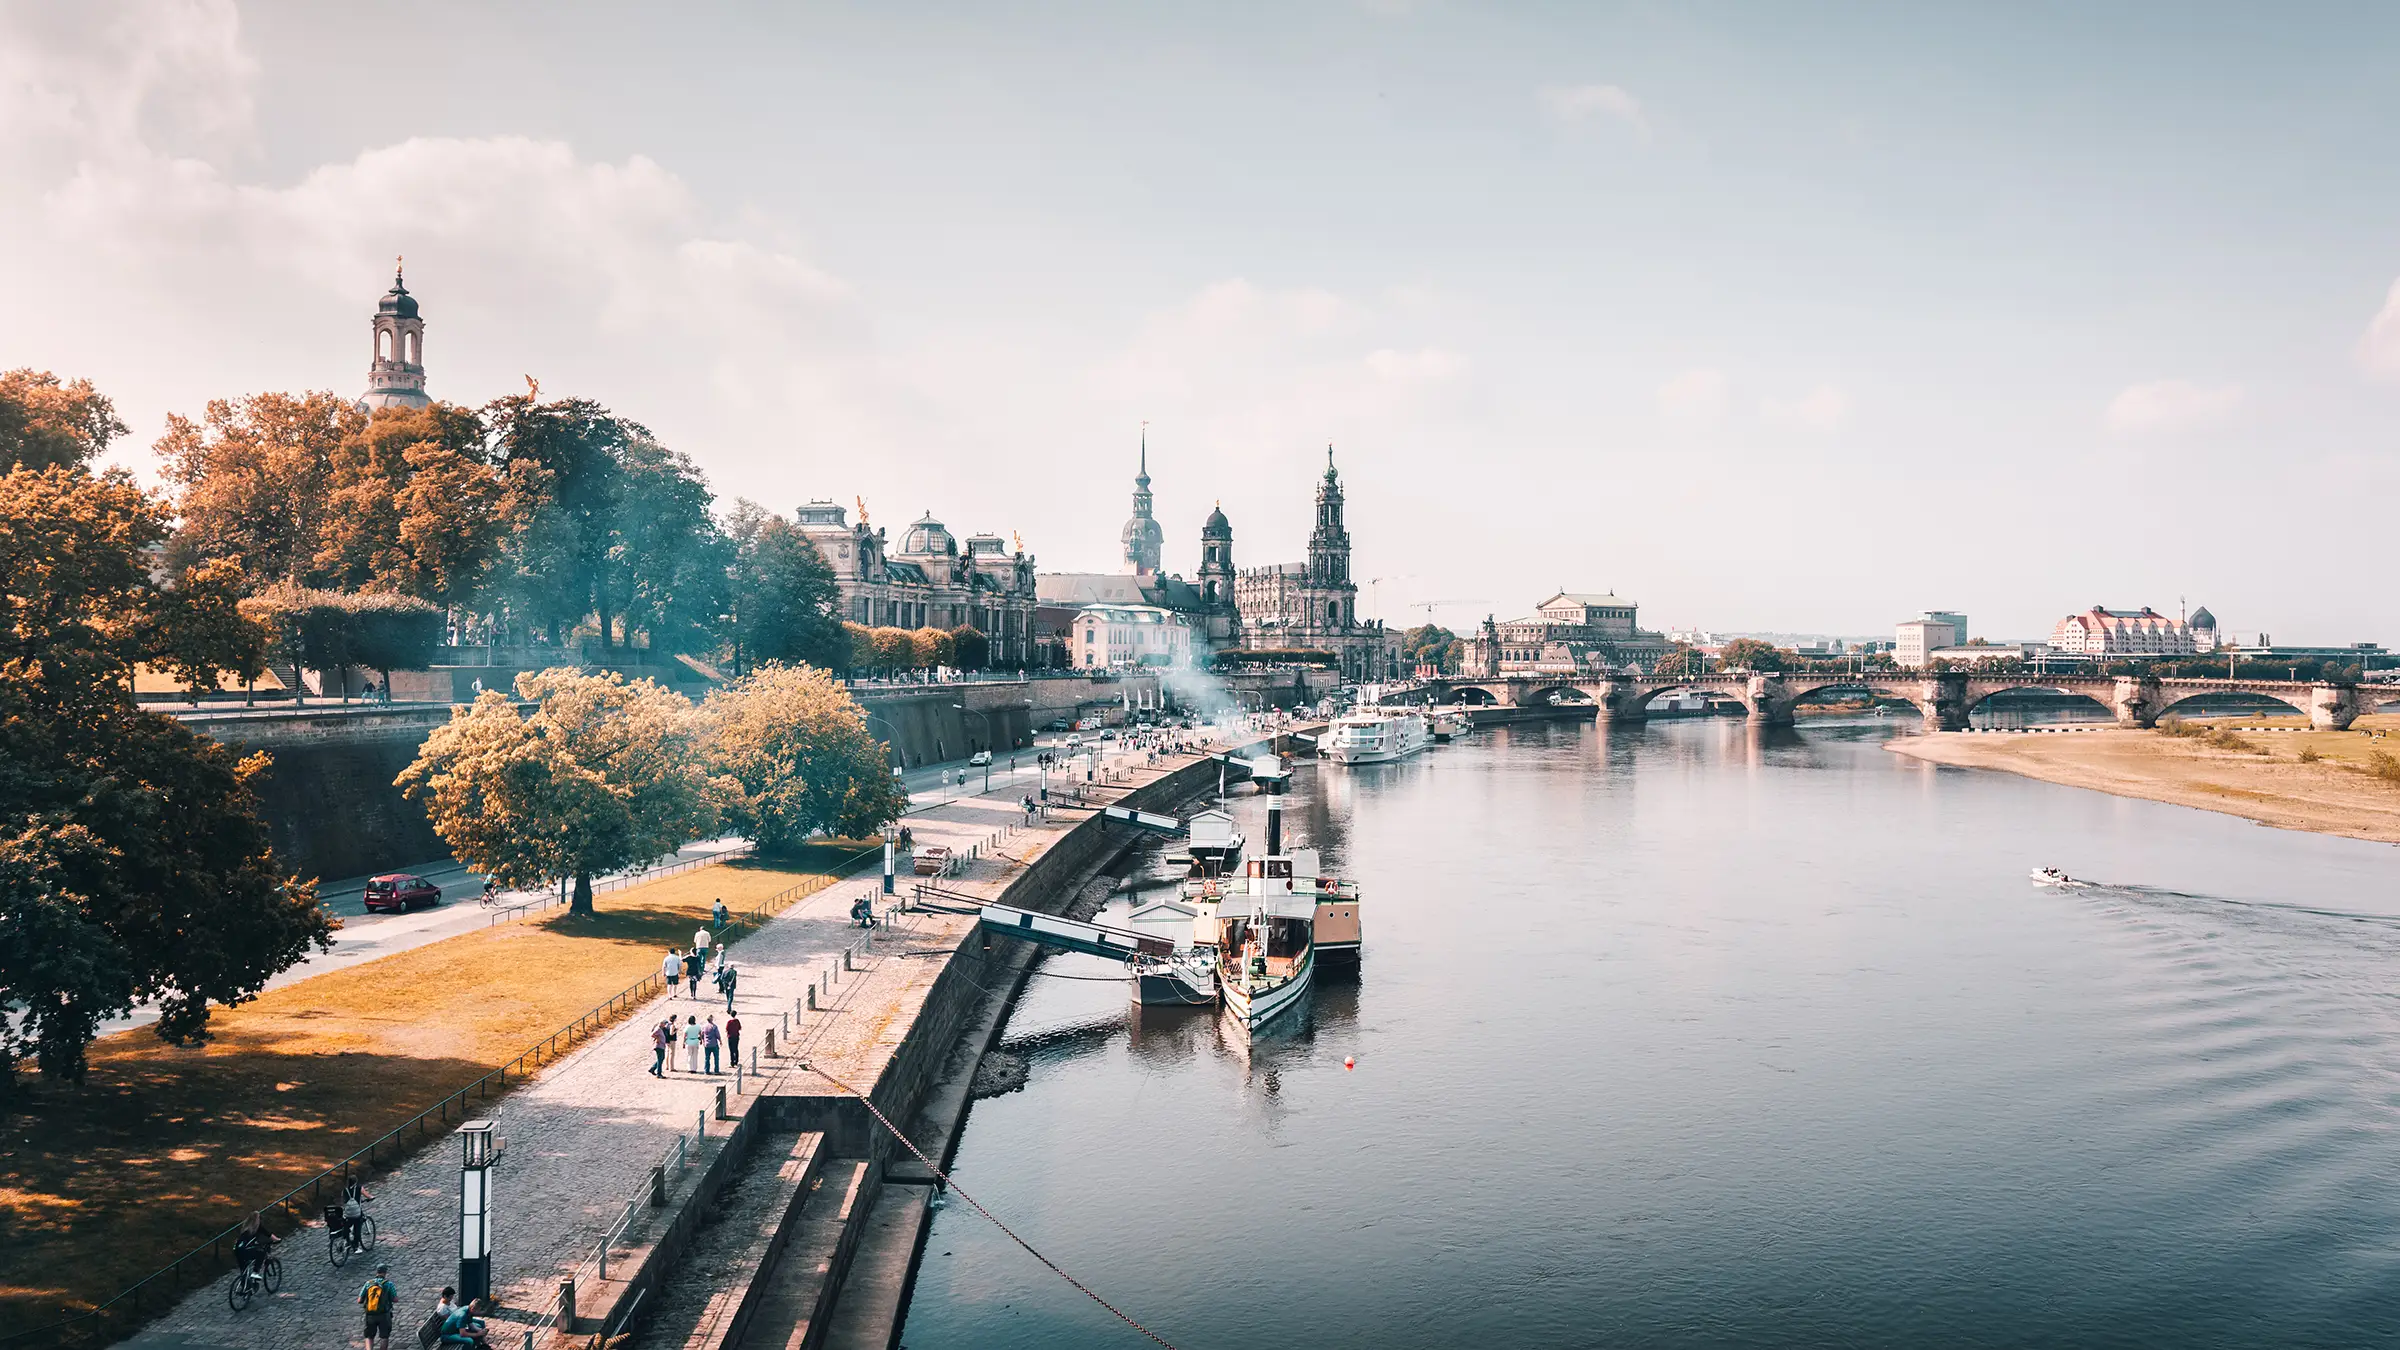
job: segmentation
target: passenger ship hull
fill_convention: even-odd
[[[1313,949],[1302,957],[1298,969],[1287,979],[1262,988],[1253,989],[1246,980],[1221,980],[1219,992],[1224,1015],[1247,1030],[1255,1031],[1279,1019],[1301,1003],[1312,981],[1315,965]]]
[[[1432,742],[1423,720],[1410,716],[1386,718],[1380,735],[1365,743],[1347,743],[1338,723],[1336,735],[1322,744],[1320,751],[1322,757],[1333,762],[1348,765],[1390,762],[1405,758],[1422,750]]]

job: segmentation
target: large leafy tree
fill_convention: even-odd
[[[20,369],[0,373],[0,472],[22,467],[34,469],[87,465],[96,460],[112,440],[127,433],[127,428],[116,416],[111,403],[86,380],[67,382],[48,372]]]
[[[712,497],[701,475],[687,457],[654,442],[646,434],[630,438],[619,447],[622,493],[609,527],[610,543],[594,594],[600,613],[621,613],[626,639],[641,631],[655,652],[690,652],[712,647],[727,598],[729,547],[711,512]]]
[[[241,611],[240,606],[249,588],[247,577],[232,559],[214,559],[185,570],[155,598],[153,634],[147,653],[152,664],[184,682],[191,702],[197,705],[204,691],[217,688],[223,675],[250,681],[266,671],[272,634]]]
[[[660,858],[715,828],[717,788],[700,753],[701,721],[687,700],[653,683],[560,668],[518,676],[515,700],[489,691],[432,734],[396,782],[424,805],[433,826],[461,860],[511,886],[536,886],[564,876],[574,878],[573,913],[593,912],[591,877]]]
[[[106,440],[86,435],[81,452],[0,475],[0,1002],[14,1011],[0,1023],[0,1084],[27,1053],[46,1076],[79,1081],[97,1024],[145,999],[159,1003],[158,1035],[180,1043],[205,1035],[209,1005],[246,999],[313,946],[330,946],[329,921],[315,902],[313,885],[285,876],[269,846],[251,786],[266,757],[245,758],[133,704],[130,675],[136,660],[237,668],[254,636],[225,615],[226,573],[203,569],[172,589],[152,574],[151,551],[168,536],[167,511],[120,472],[95,477],[82,465]]]
[[[326,545],[337,512],[335,467],[346,443],[367,421],[349,400],[325,391],[302,394],[266,393],[238,400],[212,400],[200,422],[171,415],[166,434],[156,443],[165,478],[179,490],[178,507],[182,520],[169,556],[179,564],[228,557],[258,582],[322,586],[338,579],[327,566]]]
[[[726,811],[732,825],[768,852],[788,849],[819,833],[849,837],[870,835],[906,811],[906,799],[890,772],[888,748],[869,735],[863,713],[851,696],[820,669],[769,664],[712,693],[702,709],[709,727],[712,759],[719,772],[734,785]]]
[[[731,512],[726,532],[731,544],[727,641],[737,673],[768,662],[811,665],[830,670],[848,670],[854,663],[850,627],[839,618],[839,593],[831,571],[816,548],[790,520],[765,510],[754,502],[740,500]]]
[[[1776,672],[1787,669],[1794,658],[1792,653],[1757,638],[1738,638],[1724,644],[1717,657],[1721,668],[1730,671]]]
[[[483,584],[509,528],[510,485],[504,474],[486,459],[483,422],[472,410],[439,403],[420,409],[390,408],[376,411],[335,447],[328,475],[332,502],[315,555],[315,573],[339,589],[407,595],[447,608],[465,604]]]
[[[495,401],[484,409],[494,452],[511,479],[516,512],[503,553],[503,594],[507,603],[545,631],[553,645],[562,644],[566,631],[597,612],[604,641],[613,641],[611,599],[601,579],[611,548],[619,543],[616,526],[625,488],[620,466],[628,439],[651,439],[641,426],[616,418],[597,403],[579,398],[542,402],[531,392]]]

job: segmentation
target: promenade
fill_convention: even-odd
[[[742,1076],[686,1072],[679,1049],[665,1079],[650,1077],[650,1029],[664,1016],[725,1019],[725,1000],[704,980],[699,1000],[678,993],[659,997],[490,1105],[508,1151],[494,1170],[493,1283],[503,1305],[494,1318],[494,1344],[514,1348],[555,1305],[561,1278],[575,1276],[587,1318],[610,1297],[593,1256],[602,1237],[632,1213],[610,1272],[617,1280],[680,1211],[695,1179],[707,1173],[736,1123],[764,1096],[828,1095],[836,1090],[799,1066],[799,1057],[868,1092],[911,1030],[916,1011],[973,921],[972,916],[914,913],[864,934],[847,919],[851,902],[880,884],[869,872],[804,898],[732,946],[744,1035]],[[282,1245],[283,1288],[236,1315],[227,1306],[222,1275],[125,1344],[147,1350],[250,1350],[254,1347],[318,1347],[358,1342],[356,1291],[382,1261],[401,1290],[395,1335],[406,1340],[457,1272],[458,1147],[440,1138],[395,1168],[368,1178],[379,1235],[378,1250],[331,1269],[320,1225],[301,1227]],[[992,895],[1094,813],[1091,809],[1059,809],[1048,822],[1028,825],[1018,803],[1025,785],[995,783],[995,791],[916,812],[907,819],[918,845],[981,853],[944,887]],[[1120,780],[1093,793],[1095,808],[1193,762],[1187,754],[1144,767],[1138,755],[1119,763]],[[648,1205],[653,1166],[666,1166],[667,1205]],[[812,984],[823,1012],[806,1009]],[[471,978],[452,996],[473,998]],[[841,972],[845,948],[857,970]],[[770,1030],[780,1054],[766,1054]]]

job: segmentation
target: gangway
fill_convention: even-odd
[[[1125,824],[1150,832],[1169,835],[1181,834],[1184,829],[1183,823],[1176,817],[1145,812],[1126,807],[1110,806],[1103,809],[1103,815],[1108,822]]]
[[[988,904],[981,909],[977,926],[986,932],[1010,936],[1058,949],[1096,955],[1122,961],[1138,955],[1173,957],[1175,943],[1166,938],[1052,916],[999,904]]]

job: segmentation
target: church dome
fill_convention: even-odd
[[[2204,605],[2192,613],[2189,619],[2189,625],[2193,628],[2201,628],[2214,629],[2218,626],[2215,617]]]
[[[378,315],[408,319],[419,318],[419,307],[417,299],[407,291],[400,276],[396,273],[393,287],[381,300],[378,307]]]
[[[928,512],[905,531],[899,553],[906,556],[957,556],[956,541],[943,524]]]
[[[1228,540],[1232,537],[1230,522],[1219,505],[1210,514],[1204,523],[1202,534],[1203,539]]]

